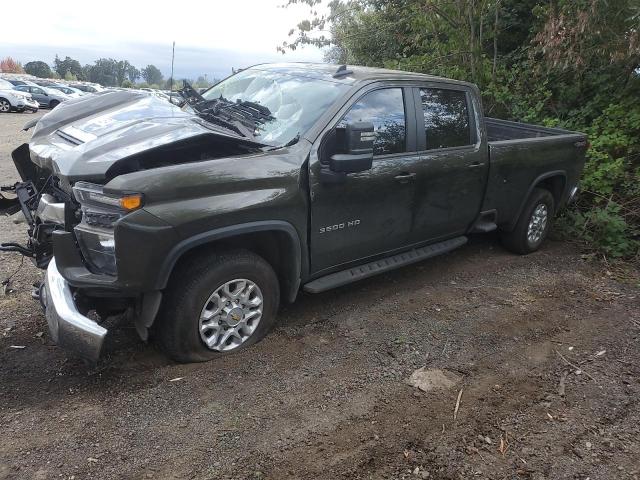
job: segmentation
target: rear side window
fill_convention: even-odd
[[[465,92],[461,91],[444,89],[421,88],[420,93],[423,110],[427,150],[465,146],[471,144],[471,133],[467,101]]]
[[[353,105],[337,127],[345,127],[348,122],[356,122],[360,121],[373,123],[376,136],[374,142],[374,155],[383,155],[406,152],[406,124],[404,106],[403,93],[401,88],[387,88],[369,92]]]

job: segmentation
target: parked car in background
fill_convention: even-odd
[[[7,82],[11,83],[13,86],[22,85],[26,84],[26,81],[22,80],[14,79],[3,79]]]
[[[22,85],[26,85],[37,86],[37,84],[28,80],[8,79],[2,79],[10,83],[14,86]]]
[[[60,91],[52,89],[46,87],[25,85],[19,85],[14,87],[14,89],[25,93],[28,93],[39,103],[40,107],[53,109],[60,103],[69,99],[70,97]]]
[[[171,92],[167,94],[170,102],[176,105],[180,105],[184,102],[184,98],[177,92]]]
[[[42,80],[38,79],[40,80],[35,80],[32,82],[29,83],[34,83],[39,86],[50,87],[57,85],[56,83],[50,80]]]
[[[77,83],[79,84],[70,84],[69,86],[73,88],[77,89],[86,93],[96,93],[100,92],[104,90],[104,88],[99,85],[95,84],[83,84]]]
[[[159,90],[154,90],[151,92],[150,93],[158,98],[168,101],[170,100],[170,97],[166,94],[163,92]]]
[[[86,94],[80,90],[65,85],[61,85],[57,84],[56,85],[52,85],[50,88],[60,91],[65,94],[72,98],[77,98]]]
[[[38,110],[39,104],[34,100],[30,94],[24,92],[16,91],[14,86],[10,82],[0,79],[0,113],[8,113],[12,111],[16,111],[21,112],[26,110],[34,112]]]

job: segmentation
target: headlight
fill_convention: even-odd
[[[114,232],[115,223],[126,214],[142,206],[142,195],[137,193],[117,195],[104,193],[102,186],[85,182],[77,182],[73,188],[74,197],[81,204],[82,220],[74,229],[78,243],[91,271],[112,275],[116,275],[116,256]]]

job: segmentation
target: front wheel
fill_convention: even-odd
[[[548,190],[536,188],[528,199],[515,227],[511,232],[502,232],[502,242],[505,247],[515,253],[522,254],[527,254],[538,250],[548,233],[554,213],[554,200],[552,195]]]
[[[8,100],[4,99],[5,98],[0,98],[0,112],[5,113],[9,113],[11,110],[11,105]]]
[[[259,341],[266,335],[275,322],[280,296],[278,278],[269,264],[261,257],[249,251],[240,250],[224,253],[195,256],[178,266],[165,293],[162,311],[155,329],[161,348],[173,359],[180,362],[201,362],[242,349]]]

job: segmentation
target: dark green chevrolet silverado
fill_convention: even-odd
[[[185,83],[181,108],[141,92],[112,91],[68,101],[39,120],[30,142],[13,151],[13,160],[23,181],[6,188],[1,207],[10,212],[21,209],[29,224],[27,245],[3,243],[2,250],[24,253],[46,270],[45,281],[35,294],[42,301],[53,340],[85,358],[98,359],[107,330],[99,324],[104,317],[125,313],[145,341],[150,335],[177,361],[203,361],[250,345],[263,338],[275,322],[280,301],[293,302],[300,289],[314,294],[443,253],[464,245],[469,233],[499,230],[506,248],[522,255],[537,250],[547,234],[553,215],[574,197],[589,143],[583,134],[484,117],[478,89],[472,84],[419,74],[360,67],[306,64],[255,65],[235,74],[200,95]]]

